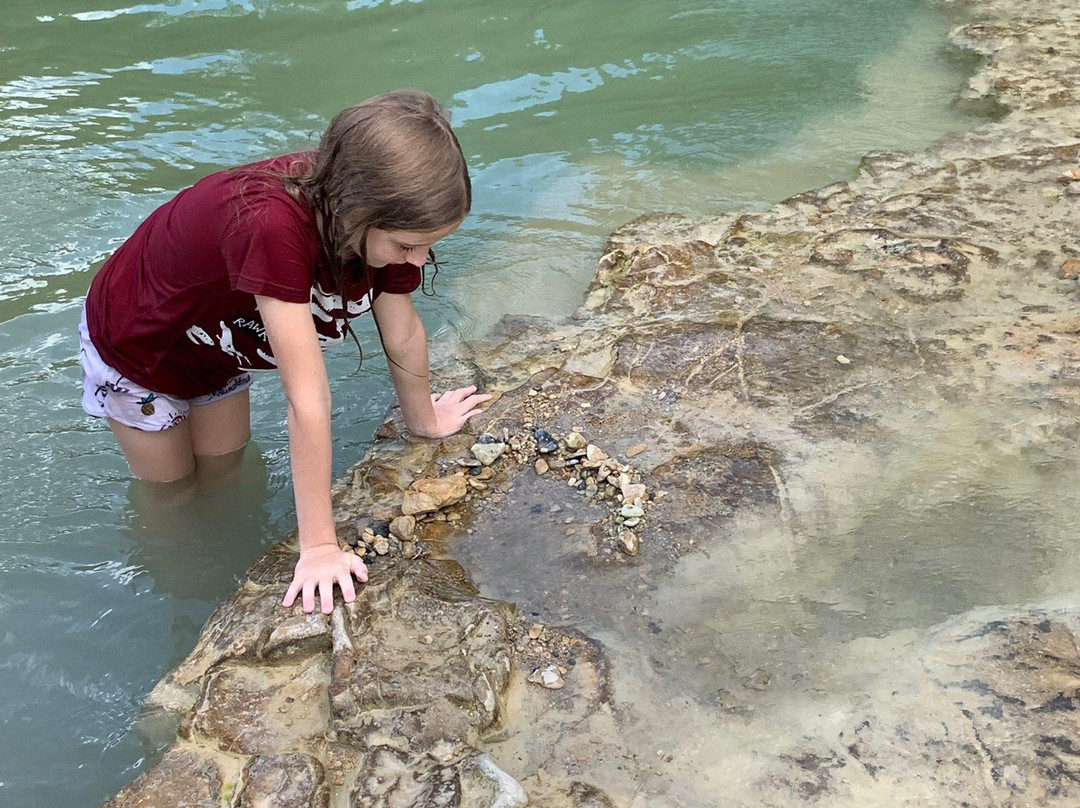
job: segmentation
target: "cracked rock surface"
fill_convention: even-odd
[[[501,395],[465,434],[439,441],[408,441],[393,418],[335,493],[341,540],[371,561],[371,581],[330,617],[279,608],[296,557],[289,543],[271,550],[211,618],[194,652],[151,694],[151,705],[183,716],[175,741],[158,764],[112,800],[109,806],[576,806],[1074,806],[1080,802],[1080,593],[1070,568],[1056,570],[1019,547],[995,561],[1019,579],[1049,578],[1058,597],[1036,604],[989,606],[974,581],[950,603],[913,604],[913,629],[900,631],[887,622],[891,602],[831,603],[835,611],[859,613],[860,626],[833,646],[813,645],[819,596],[840,575],[821,558],[834,552],[884,592],[918,577],[877,546],[855,544],[844,525],[903,451],[936,452],[946,431],[994,458],[1027,462],[1051,496],[1075,468],[1080,408],[1080,104],[1080,7],[1065,0],[947,2],[965,18],[951,42],[986,57],[958,101],[1009,114],[920,152],[867,155],[856,178],[796,196],[766,211],[697,221],[673,214],[643,216],[612,234],[581,310],[559,323],[509,316],[481,341],[438,347],[435,366],[450,379],[472,378]],[[737,550],[770,558],[757,580],[719,572],[686,577],[715,557],[739,562]],[[699,642],[685,627],[708,616],[709,597],[750,603],[706,638]],[[900,505],[940,514],[950,492],[927,487]],[[514,580],[515,599],[483,597],[471,579]],[[601,615],[586,628],[559,623],[563,615]],[[770,635],[780,609],[794,616],[793,629]],[[766,741],[753,732],[763,721],[786,731]],[[665,598],[665,580],[691,581]],[[750,648],[735,660],[729,635]],[[700,674],[680,680],[672,672],[679,664]],[[792,588],[769,600],[780,578]],[[1007,590],[991,603],[1016,603]]]

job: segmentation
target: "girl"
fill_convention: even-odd
[[[356,597],[352,576],[366,582],[368,571],[357,555],[339,550],[331,512],[331,395],[321,349],[353,335],[348,321],[371,308],[375,316],[406,425],[412,434],[437,438],[457,432],[488,398],[471,387],[430,394],[426,335],[409,294],[421,284],[423,267],[434,260],[432,245],[458,228],[471,206],[471,185],[462,151],[441,107],[422,90],[401,90],[373,98],[336,115],[315,152],[291,154],[205,177],[154,212],[104,265],[90,287],[80,328],[84,410],[107,421],[134,475],[149,482],[166,482],[210,474],[237,463],[250,437],[249,393],[252,369],[278,369],[286,396],[290,456],[299,532],[300,556],[282,605],[290,607],[300,594],[304,612],[313,612],[317,589],[322,613],[332,612],[335,582],[348,602]]]

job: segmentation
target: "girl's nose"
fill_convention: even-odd
[[[426,264],[428,256],[428,250],[424,248],[414,248],[408,250],[406,254],[406,262],[420,268],[421,268]]]

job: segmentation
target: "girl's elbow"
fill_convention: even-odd
[[[323,394],[293,396],[287,396],[287,413],[290,421],[301,420],[299,421],[328,420],[331,410],[332,402],[331,395],[327,392]]]

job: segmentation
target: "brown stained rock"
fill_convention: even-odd
[[[282,654],[290,641],[324,647],[327,643],[322,637],[328,633],[328,617],[319,613],[303,616],[298,607],[291,611],[284,610],[280,604],[285,588],[268,591],[252,587],[244,587],[233,594],[212,614],[196,649],[165,680],[173,685],[182,687],[200,680],[212,667],[225,660],[254,660],[266,654]]]
[[[917,239],[899,236],[890,230],[867,228],[829,233],[813,247],[810,260],[842,271],[867,273],[871,278],[877,279],[903,297],[918,304],[960,299],[970,282],[969,257],[946,238],[934,239]],[[921,199],[899,200],[899,209],[906,211],[921,203]]]
[[[325,771],[321,761],[309,755],[298,753],[259,755],[252,758],[244,770],[243,785],[236,808],[263,808],[271,805],[275,808],[329,808],[329,789],[325,781]]]
[[[390,534],[402,541],[406,541],[412,538],[417,526],[415,516],[402,516],[394,518],[390,523]]]
[[[206,677],[201,697],[180,728],[183,737],[204,739],[223,751],[251,755],[312,747],[324,735],[327,722],[327,690],[329,678],[329,660],[324,656],[318,656],[283,671],[271,667],[225,664],[218,666]]]
[[[692,524],[703,519],[714,520],[751,508],[778,509],[781,505],[781,492],[778,487],[780,461],[768,447],[745,444],[697,448],[677,455],[654,469],[652,475],[655,484],[668,492],[663,506],[653,517],[676,531],[680,525]]]
[[[818,405],[844,404],[842,397],[857,391],[870,392],[874,385],[893,380],[901,368],[903,376],[921,370],[911,345],[897,344],[898,351],[889,350],[889,368],[875,368],[865,363],[857,370],[837,364],[835,356],[858,357],[866,353],[878,354],[882,335],[856,335],[850,329],[819,322],[754,317],[741,321],[719,321],[711,324],[685,323],[658,329],[648,342],[628,336],[619,338],[615,343],[619,359],[612,371],[612,377],[623,378],[639,389],[670,390],[668,397],[657,395],[652,406],[661,406],[688,397],[688,403],[701,403],[703,396],[729,395],[757,406],[784,406],[786,411]],[[680,374],[672,375],[671,367],[680,367]]]
[[[415,515],[435,512],[447,506],[455,504],[464,498],[468,490],[464,476],[452,475],[447,477],[423,478],[413,483],[405,494],[401,508],[404,515]]]
[[[573,782],[570,788],[570,792],[573,808],[616,808],[615,803],[600,789],[590,784],[582,782]]]
[[[104,804],[103,808],[158,808],[162,806],[184,806],[188,808],[218,808],[232,799],[230,793],[239,773],[239,766],[222,770],[220,762],[211,755],[190,747],[173,745],[156,765]]]
[[[1080,801],[1080,624],[1078,617],[1034,610],[1008,619],[991,620],[980,624],[968,620],[939,632],[937,641],[921,660],[944,696],[970,721],[970,728],[1003,794],[1036,798],[1047,793]]]
[[[349,801],[350,808],[413,808],[418,805],[427,808],[520,808],[528,803],[528,797],[518,783],[506,775],[485,755],[448,749],[437,755],[411,754],[387,747],[376,747],[369,754]]]
[[[1061,265],[1058,272],[1059,279],[1068,280],[1077,280],[1080,276],[1080,260],[1073,258],[1065,260]]]
[[[246,574],[246,578],[253,583],[263,585],[281,585],[283,595],[284,590],[292,579],[298,557],[298,550],[289,544],[281,544],[273,548],[253,564]]]
[[[271,661],[275,661],[283,658],[309,655],[329,651],[331,646],[331,639],[328,620],[320,613],[305,614],[295,608],[284,613],[280,620],[268,626],[269,631],[259,648],[259,658]]]
[[[417,563],[405,570],[401,579],[388,573],[385,587],[376,580],[372,598],[352,609],[335,637],[330,688],[332,724],[337,733],[365,747],[388,744],[402,749],[417,744],[424,748],[442,740],[465,745],[498,721],[510,671],[508,620],[512,610],[505,604],[466,595],[460,581],[439,574],[444,565]]]

